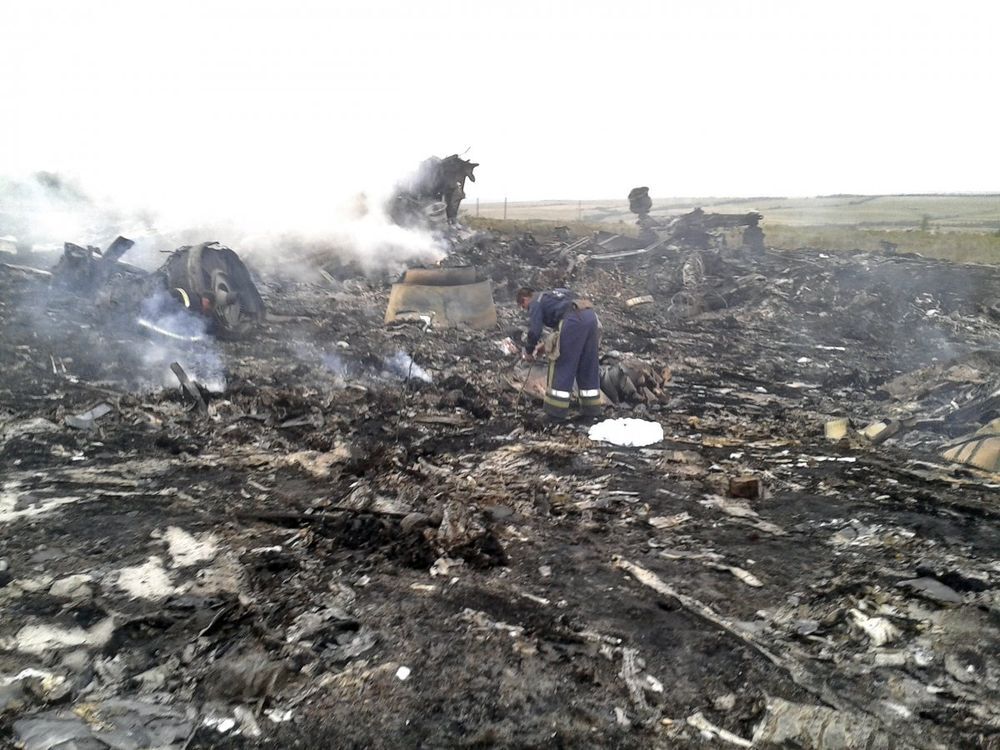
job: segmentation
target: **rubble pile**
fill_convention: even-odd
[[[392,280],[322,275],[313,283],[273,275],[251,279],[261,298],[260,325],[238,339],[165,336],[31,270],[29,259],[0,267],[0,526],[0,741],[31,748],[222,747],[478,746],[483,747],[996,747],[1000,721],[1000,529],[997,525],[1000,475],[946,458],[954,443],[995,423],[997,407],[1000,270],[913,257],[663,244],[658,250],[613,258],[595,237],[517,237],[463,230],[444,266],[474,266],[491,287],[498,324],[480,330],[403,315],[386,324]],[[640,448],[589,439],[586,421],[555,427],[542,422],[526,366],[511,351],[524,321],[512,298],[520,286],[569,286],[594,301],[601,320],[605,416],[658,424],[664,437]]]

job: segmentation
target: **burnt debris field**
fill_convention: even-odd
[[[348,265],[318,262],[310,277],[260,269],[215,245],[187,247],[153,275],[126,270],[127,254],[69,245],[63,258],[9,255],[0,272],[0,745],[28,748],[619,747],[1000,748],[1000,269],[927,259],[895,251],[838,254],[766,248],[754,217],[699,225],[695,216],[679,230],[647,225],[644,238],[445,229],[449,255],[417,278],[363,275]],[[525,320],[513,297],[523,283],[539,289],[568,285],[593,300],[603,324],[602,379],[606,415],[659,423],[664,439],[638,448],[590,439],[591,421],[552,426],[541,418],[539,376],[510,351]],[[716,241],[719,226],[753,227],[753,242]],[[432,291],[414,306],[408,286]]]

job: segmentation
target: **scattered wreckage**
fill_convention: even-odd
[[[826,435],[831,440],[859,439],[881,444],[891,440],[913,446],[945,441],[938,449],[940,456],[945,460],[1000,474],[1000,391],[996,374],[1000,371],[1000,350],[976,350],[967,354],[897,377],[883,386],[884,396],[891,402],[889,416],[878,419],[854,431],[848,418],[827,422]]]
[[[138,388],[152,343],[131,326],[107,334],[101,310],[49,294],[48,278],[0,263],[0,463],[0,528],[0,742],[33,748],[85,747],[446,746],[922,748],[991,747],[1000,728],[1000,564],[996,473],[947,459],[947,450],[996,419],[999,270],[895,254],[788,252],[715,246],[699,251],[700,271],[681,252],[599,261],[593,239],[480,233],[464,242],[441,268],[408,270],[400,286],[434,286],[447,315],[450,289],[486,282],[495,325],[483,329],[423,320],[429,301],[408,302],[388,321],[393,285],[358,275],[315,282],[265,276],[270,315],[253,337],[209,342],[226,367],[223,387],[202,394],[193,353],[203,342],[161,341],[193,385]],[[522,283],[541,289],[566,283],[600,303],[608,415],[662,428],[634,448],[591,439],[587,423],[553,428],[541,423],[513,348],[497,344],[525,322],[512,297]],[[673,301],[688,276],[714,303],[677,316]]]
[[[762,252],[765,248],[763,231],[758,226],[763,217],[758,211],[739,214],[706,213],[700,208],[696,208],[688,213],[663,221],[650,216],[652,204],[647,187],[636,187],[631,190],[628,196],[630,211],[638,216],[636,224],[641,228],[640,240],[658,245],[665,244],[676,244],[703,249],[725,242],[725,237],[718,231],[744,227],[741,246],[753,251]]]
[[[584,264],[612,267],[624,263],[657,262],[673,272],[674,284],[669,299],[669,313],[673,318],[689,318],[724,307],[729,290],[720,290],[706,283],[706,276],[717,276],[712,265],[718,265],[719,252],[728,251],[730,243],[727,237],[734,229],[743,228],[741,239],[732,248],[759,253],[765,252],[764,234],[759,225],[763,218],[760,213],[732,214],[707,213],[700,208],[666,220],[650,216],[652,204],[647,187],[637,187],[629,193],[630,210],[637,215],[637,235],[598,231],[591,235],[570,240],[563,235],[559,244],[549,249],[546,258],[539,256],[539,246],[529,233],[512,242],[512,250],[530,262],[545,262],[561,269],[569,278]],[[647,294],[640,294],[628,300],[630,307],[646,305],[655,298]]]
[[[594,239],[597,249],[591,256],[594,261],[614,263],[643,256],[668,256],[725,247],[729,244],[726,234],[731,230],[743,227],[739,248],[762,253],[765,248],[765,236],[759,225],[764,216],[756,211],[740,214],[707,213],[701,208],[667,219],[651,217],[652,202],[648,194],[649,187],[632,188],[628,196],[630,211],[637,215],[638,236],[607,232],[598,232]]]

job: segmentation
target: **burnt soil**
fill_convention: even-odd
[[[1000,324],[990,313],[1000,289],[997,271],[912,257],[728,251],[712,253],[704,265],[715,308],[685,319],[667,309],[680,288],[675,255],[622,264],[565,264],[552,241],[532,266],[510,252],[510,238],[495,236],[468,242],[454,260],[475,263],[493,280],[501,323],[490,331],[383,326],[388,282],[363,278],[309,283],[265,275],[260,282],[272,319],[249,340],[200,344],[221,361],[226,385],[201,414],[147,353],[153,343],[181,362],[204,356],[173,343],[152,342],[119,310],[49,288],[44,280],[0,268],[0,483],[0,559],[0,677],[33,667],[65,678],[70,690],[38,694],[0,715],[0,741],[13,742],[23,718],[120,697],[171,705],[198,717],[244,705],[257,717],[261,734],[197,727],[188,747],[622,747],[716,747],[685,719],[696,713],[745,739],[752,736],[770,696],[865,716],[905,747],[998,747],[1000,580],[997,477],[941,461],[933,441],[825,441],[824,422],[845,416],[862,426],[887,410],[886,382],[913,370],[996,345]],[[520,369],[496,344],[523,321],[510,296],[521,283],[573,285],[595,300],[605,326],[603,347],[673,371],[656,402],[609,406],[607,415],[651,419],[664,426],[665,441],[639,450],[591,442],[585,421],[553,426],[502,377]],[[22,646],[30,626],[85,630],[110,617],[114,633],[100,644],[53,645],[37,654]],[[621,564],[637,564],[725,619],[749,641],[630,576]],[[160,560],[171,589],[130,592],[118,584],[121,569]],[[244,653],[279,676],[262,687],[226,677],[220,666]],[[202,559],[172,558],[164,534],[171,527],[213,546]],[[859,627],[851,609],[890,620],[899,635],[881,646]],[[72,574],[90,575],[89,598],[50,594],[51,584]],[[944,583],[959,600],[937,601],[901,583],[922,576]],[[88,430],[72,429],[63,420],[104,402],[112,408]],[[759,477],[763,497],[730,498],[731,477]],[[384,364],[404,351],[431,379]],[[317,615],[323,624],[301,636],[305,615]],[[624,300],[646,294],[655,302],[629,309]],[[749,585],[730,569],[748,571],[760,585]],[[782,657],[769,661],[751,641]]]

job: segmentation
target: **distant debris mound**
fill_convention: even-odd
[[[758,211],[741,214],[706,213],[699,207],[686,214],[666,220],[651,217],[652,203],[647,186],[633,188],[628,195],[630,212],[637,214],[637,224],[641,230],[640,236],[643,241],[649,243],[675,244],[702,249],[706,249],[725,243],[721,234],[722,230],[745,227],[742,237],[742,247],[762,253],[765,247],[763,230],[758,226],[763,217]]]

